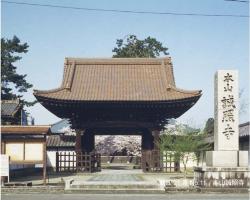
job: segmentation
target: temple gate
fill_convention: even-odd
[[[201,91],[189,91],[176,88],[171,60],[168,56],[167,58],[127,58],[95,59],[65,58],[64,72],[62,84],[59,88],[46,91],[41,91],[35,90],[34,94],[38,101],[47,109],[60,118],[68,118],[71,122],[72,128],[76,130],[76,154],[89,154],[94,152],[94,136],[98,134],[119,135],[127,135],[134,134],[141,135],[142,139],[142,168],[144,172],[157,171],[161,170],[160,155],[157,145],[160,133],[164,128],[170,118],[178,118],[195,104],[201,95]],[[77,166],[78,171],[85,171],[86,169],[78,167],[81,161],[77,160]]]

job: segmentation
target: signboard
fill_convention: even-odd
[[[33,143],[35,142],[6,142],[5,149],[6,147],[6,156],[7,154],[10,158],[10,161],[13,162],[17,161],[18,162],[26,162],[24,161],[31,162],[42,162],[43,160],[44,151],[43,150],[43,143],[39,142]]]
[[[1,172],[1,176],[7,176],[8,178],[8,183],[9,181],[9,157],[10,156],[1,154],[1,168],[0,166]]]
[[[25,143],[25,161],[31,161],[29,160],[36,161],[43,161],[43,144],[41,143]]]
[[[10,156],[10,160],[13,161],[20,161],[24,160],[24,143],[19,143],[15,142],[17,143],[6,143],[6,147],[5,145],[6,151],[6,155]]]

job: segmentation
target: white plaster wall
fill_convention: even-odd
[[[200,159],[198,164],[194,153],[190,153],[188,156],[187,168],[192,168],[198,166],[204,166],[205,164],[205,158],[203,154],[200,155]],[[184,168],[184,166],[182,161],[180,161],[180,168]],[[163,161],[163,166],[166,167],[166,163],[164,158]],[[174,166],[174,163],[172,163],[172,166]]]
[[[56,168],[56,153],[57,151],[53,150],[47,150],[47,167],[51,167]],[[65,152],[73,154],[75,152],[73,151],[58,151],[60,153],[61,152]],[[74,164],[72,163],[71,163],[72,165]]]
[[[56,167],[56,151],[47,151],[47,167]]]
[[[187,168],[191,168],[195,166],[197,166],[197,160],[193,158],[195,158],[195,154],[194,153],[190,153],[189,155],[186,154],[187,158],[188,157],[188,161],[186,166]],[[183,162],[181,160],[180,164],[180,168],[184,168]]]

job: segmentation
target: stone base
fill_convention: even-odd
[[[247,188],[250,186],[249,181],[250,176],[250,172],[248,167],[231,167],[233,168],[227,167],[209,167],[203,168],[199,167],[195,167],[194,170],[194,184],[197,186],[209,188]]]
[[[206,166],[213,167],[248,167],[248,151],[207,151],[206,154]]]

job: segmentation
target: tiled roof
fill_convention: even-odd
[[[75,147],[75,136],[69,135],[71,136],[65,135],[50,135],[49,137],[48,135],[47,142],[47,147]]]
[[[245,122],[247,123],[240,124],[239,127],[239,135],[240,137],[249,136],[250,122]]]
[[[60,134],[65,133],[65,130],[70,128],[71,125],[68,119],[63,119],[51,125],[51,130],[52,134]]]
[[[101,59],[90,59],[66,58],[65,63],[63,81],[61,87],[57,89],[45,91],[34,91],[34,95],[38,98],[46,98],[58,100],[94,101],[163,101],[185,99],[201,96],[201,91],[187,91],[176,88],[174,78],[172,64],[170,58],[123,58]]]
[[[50,134],[50,126],[1,126],[1,134],[28,134],[35,135],[40,134],[44,135],[46,134]]]
[[[4,116],[11,117],[9,116],[14,116],[17,111],[21,108],[21,105],[18,99],[16,100],[1,100],[1,114],[2,118]]]

